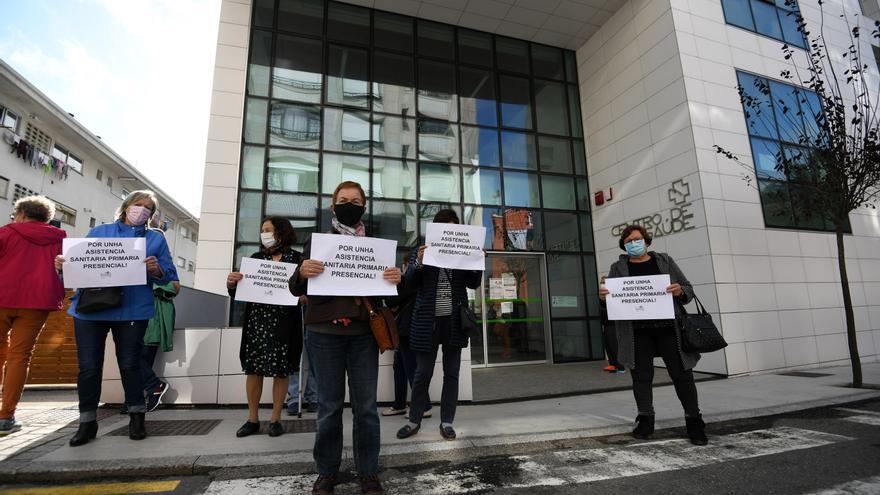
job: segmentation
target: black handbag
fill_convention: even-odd
[[[461,331],[468,337],[473,339],[479,336],[482,329],[473,310],[467,305],[461,305],[459,307],[461,327]]]
[[[123,297],[123,287],[101,287],[99,288],[87,288],[79,289],[79,295],[76,307],[76,312],[83,314],[90,314],[118,307],[122,305]]]
[[[696,296],[694,296],[698,313],[689,314],[683,304],[679,304],[683,314],[679,319],[682,339],[681,345],[683,351],[691,353],[704,353],[713,352],[727,347],[727,343],[714,323],[710,315]]]

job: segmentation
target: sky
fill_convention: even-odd
[[[198,216],[200,206],[215,54],[221,0],[0,0],[0,58],[68,112],[179,203]]]

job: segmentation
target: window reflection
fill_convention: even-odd
[[[460,219],[463,224],[486,227],[487,231],[484,247],[487,249],[493,248],[493,243],[496,236],[495,224],[492,219],[497,216],[500,218],[502,209],[498,208],[473,206],[464,206],[463,215]]]
[[[574,210],[576,207],[574,182],[571,177],[559,176],[549,176],[545,175],[541,177],[543,199],[545,208]]]
[[[405,161],[388,159],[374,158],[373,163],[372,186],[371,195],[377,198],[416,199],[416,172],[414,163]]]
[[[369,186],[369,160],[367,157],[344,155],[340,155],[329,153],[324,153],[322,167],[322,192],[325,194],[332,194],[338,184],[344,181],[354,181],[359,183],[367,190]]]
[[[570,141],[566,139],[553,138],[545,136],[539,136],[539,153],[540,167],[542,171],[546,171],[560,173],[572,173],[572,167]]]
[[[494,78],[490,71],[466,68],[460,68],[460,90],[461,122],[488,126],[496,126],[497,124]]]
[[[541,249],[543,245],[541,234],[541,219],[540,212],[521,208],[506,208],[501,212],[492,214],[493,230],[494,234],[491,247],[494,250],[523,251]]]
[[[380,11],[374,11],[374,37],[373,41],[376,46],[393,49],[400,51],[412,52],[413,40],[413,22],[411,18]]]
[[[545,212],[544,217],[546,246],[549,251],[581,251],[580,240],[578,229],[578,216],[573,213]]]
[[[277,98],[312,103],[319,103],[321,99],[322,80],[321,47],[321,41],[278,35],[276,47],[276,60],[272,78],[273,88],[273,96]]]
[[[379,52],[375,52],[374,58],[372,92],[373,100],[373,109],[377,111],[405,116],[415,116],[414,64],[411,57]]]
[[[249,98],[246,105],[244,139],[246,142],[264,144],[266,139],[267,109],[268,104],[266,100],[262,100],[253,98]]]
[[[318,153],[283,149],[270,149],[269,156],[267,186],[269,191],[304,192],[318,193]]]
[[[511,168],[537,170],[537,164],[534,135],[515,132],[505,132],[501,132],[502,144],[502,163],[505,168]]]
[[[272,34],[265,31],[254,30],[250,47],[251,57],[248,71],[247,90],[250,95],[268,96],[270,74]]]
[[[420,169],[420,176],[419,180],[420,188],[420,199],[424,201],[446,201],[457,203],[461,202],[460,191],[460,186],[459,167],[456,165],[452,165],[433,163],[421,163],[419,167]]]
[[[364,154],[368,154],[370,146],[370,131],[369,116],[368,112],[346,111],[337,109],[325,108],[324,115],[324,150],[339,151]]]
[[[263,176],[265,153],[264,147],[249,146],[245,146],[243,154],[241,171],[240,184],[241,188],[256,189],[262,189],[263,185]]]
[[[270,124],[270,144],[285,146],[317,149],[320,141],[321,123],[320,110],[317,106],[294,105],[277,102],[273,102],[271,107]]]
[[[451,162],[458,162],[458,144],[457,125],[446,122],[429,120],[420,120],[418,133],[419,135],[419,156],[420,160]]]
[[[535,86],[535,91],[536,113],[539,132],[560,135],[568,135],[568,118],[566,110],[566,101],[565,88],[563,84],[544,81],[536,81]]]
[[[237,241],[251,242],[255,239],[259,239],[260,226],[262,209],[262,193],[258,192],[253,192],[241,191],[239,195],[237,233]]]
[[[419,62],[419,80],[418,99],[419,115],[452,121],[457,120],[458,113],[457,108],[458,107],[455,87],[455,74],[454,65],[445,63],[423,60]]]
[[[498,132],[493,129],[489,129],[466,126],[461,126],[462,137],[461,141],[462,145],[462,163],[469,165],[482,166],[498,166],[500,162],[498,142]]]
[[[463,167],[463,181],[464,203],[478,204],[501,205],[501,186],[500,171],[482,168]]]
[[[366,108],[368,104],[369,86],[367,79],[367,51],[344,47],[331,46],[329,52],[329,61],[327,83],[327,101],[331,103]]]
[[[505,204],[509,206],[536,207],[540,207],[539,179],[537,175],[519,172],[504,172],[504,180]]]
[[[376,200],[370,203],[371,219],[371,236],[398,241],[398,247],[414,247],[418,244],[417,223],[417,209],[415,203]]]
[[[531,98],[529,79],[507,76],[500,76],[500,85],[501,121],[503,126],[528,129],[532,128]]]
[[[266,215],[274,215],[290,217],[307,217],[316,215],[317,205],[317,196],[305,196],[289,194],[269,193],[266,199]]]
[[[373,114],[373,156],[379,156],[400,157],[414,159],[416,151],[416,130],[415,119],[396,117],[378,114]]]

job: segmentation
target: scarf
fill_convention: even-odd
[[[357,223],[355,227],[350,227],[339,222],[334,215],[331,220],[332,225],[334,229],[338,232],[343,235],[347,235],[365,237],[365,227],[362,221]]]

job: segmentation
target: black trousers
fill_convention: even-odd
[[[409,422],[420,425],[425,411],[430,409],[430,401],[428,391],[434,372],[438,349],[442,345],[443,355],[442,359],[443,377],[440,408],[441,412],[441,423],[453,424],[457,406],[459,390],[459,375],[461,360],[461,348],[449,346],[441,336],[448,333],[451,317],[436,317],[434,330],[436,338],[432,352],[414,352],[416,365],[412,388],[412,393],[409,416]]]
[[[631,372],[633,383],[633,391],[640,415],[654,415],[652,387],[654,374],[653,358],[659,355],[663,360],[672,379],[676,393],[683,407],[686,416],[693,417],[700,415],[697,392],[692,371],[684,369],[679,352],[674,327],[658,327],[654,328],[634,328],[635,346],[635,367]]]

